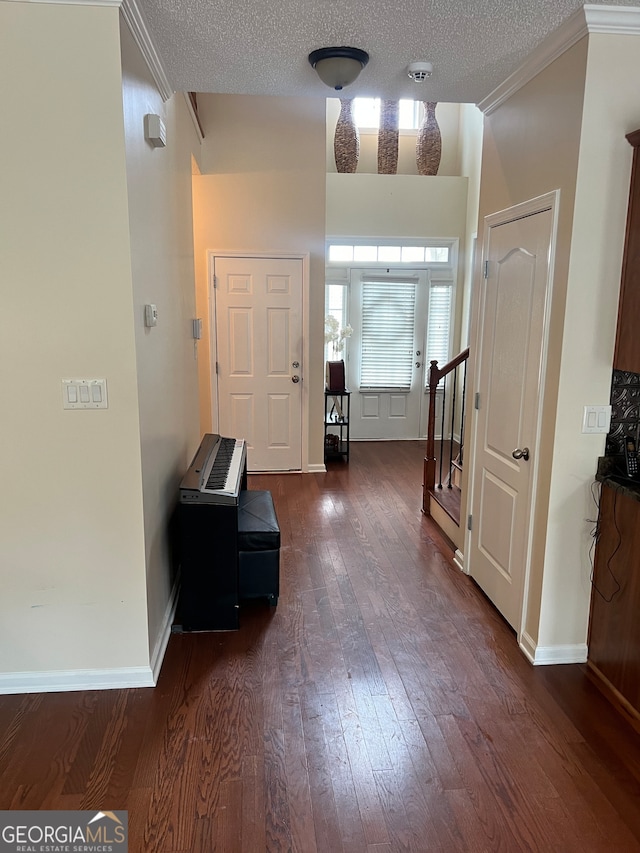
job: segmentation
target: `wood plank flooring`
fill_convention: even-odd
[[[333,462],[326,474],[250,477],[250,486],[273,491],[282,533],[281,598],[275,611],[257,601],[242,606],[240,632],[172,635],[157,688],[0,697],[0,809],[129,809],[130,851],[148,853],[299,851],[303,853],[479,853],[640,851],[640,746],[637,734],[612,710],[580,666],[532,667],[518,650],[514,634],[471,581],[453,565],[451,552],[431,521],[420,513],[423,443],[352,443],[350,463]]]

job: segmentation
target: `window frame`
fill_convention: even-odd
[[[451,358],[455,346],[456,334],[458,279],[458,260],[459,242],[458,238],[425,239],[400,237],[396,238],[381,238],[353,236],[327,236],[325,248],[325,284],[339,284],[346,285],[345,293],[346,303],[346,321],[350,323],[349,314],[350,289],[352,271],[377,270],[389,272],[393,271],[402,277],[403,267],[427,271],[429,287],[440,284],[445,284],[451,287],[451,305],[449,335],[449,353],[447,361]],[[354,245],[447,247],[449,251],[449,258],[447,262],[438,261],[397,263],[364,261],[329,261],[328,257],[330,245]],[[345,341],[344,358],[346,362],[349,357],[349,338]],[[425,373],[424,391],[428,394],[428,364]]]
[[[402,237],[392,238],[342,237],[327,237],[325,247],[325,263],[327,270],[334,269],[355,268],[359,269],[370,268],[385,268],[390,267],[441,270],[450,270],[454,276],[457,268],[457,260],[458,240],[454,238],[432,239],[408,238]],[[425,248],[448,248],[448,261],[408,261],[396,260],[392,261],[366,260],[331,260],[329,254],[332,246],[375,247]]]
[[[424,116],[424,106],[422,101],[414,98],[404,98],[400,100],[413,102],[414,126],[410,127],[404,127],[400,126],[398,129],[400,134],[409,136],[417,134]],[[382,98],[370,98],[362,96],[354,98],[354,119],[359,132],[365,134],[377,134],[379,130],[379,120],[377,125],[365,124],[358,124],[357,119],[358,109],[355,101],[376,101],[381,102]],[[378,117],[380,113],[380,109],[378,109]]]

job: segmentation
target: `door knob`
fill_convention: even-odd
[[[298,375],[293,375],[291,378],[292,383],[296,383],[300,382],[300,378]]]
[[[522,449],[516,448],[512,453],[512,457],[515,459],[522,459],[526,461],[528,460],[530,455],[529,448],[526,447]]]
[[[416,368],[418,368],[422,365],[421,364],[420,362],[416,362],[415,365]]]

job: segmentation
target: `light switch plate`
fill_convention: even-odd
[[[606,434],[610,431],[611,413],[611,405],[604,406],[585,406],[583,416],[582,433],[599,434]]]
[[[106,379],[62,379],[63,409],[108,409],[107,388]]]

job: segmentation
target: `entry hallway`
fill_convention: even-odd
[[[452,551],[420,509],[423,443],[352,443],[350,464],[336,463],[323,475],[251,476],[250,487],[273,490],[283,538],[280,603],[274,612],[260,602],[242,607],[240,632],[172,635],[158,685],[150,689],[0,697],[0,807],[4,809],[128,809],[131,853],[183,853],[291,851],[306,853],[372,853],[481,851],[583,853],[640,851],[640,738],[616,715],[579,666],[532,667],[518,650],[514,635],[473,583],[452,564]]]

